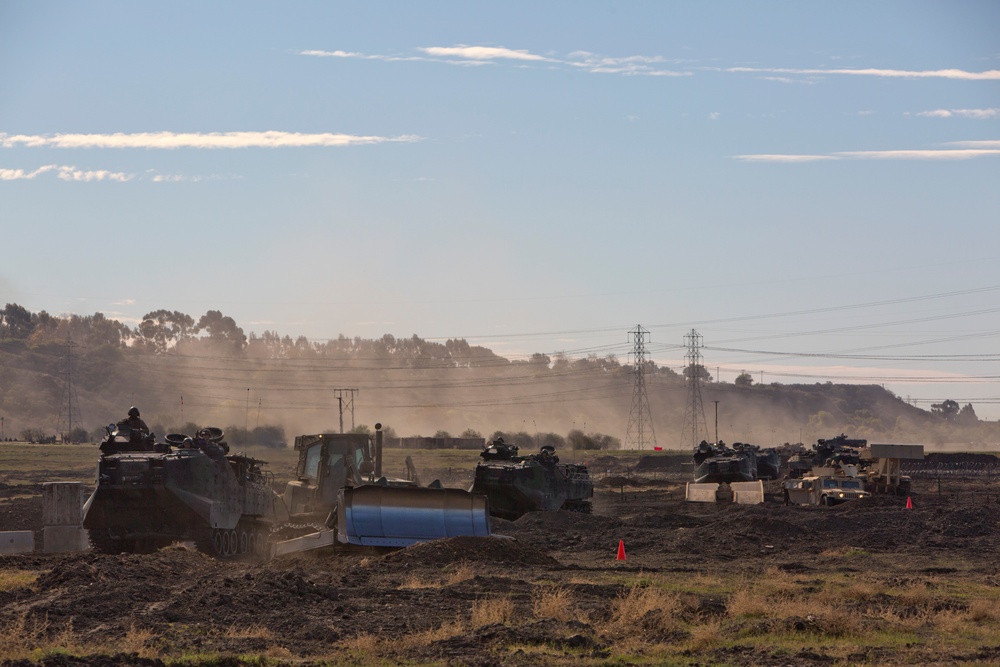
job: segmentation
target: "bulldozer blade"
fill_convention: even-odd
[[[272,544],[270,550],[270,557],[274,558],[289,554],[311,550],[334,545],[335,541],[335,531],[331,530],[324,530],[278,542]]]
[[[490,530],[487,497],[459,489],[444,488],[440,489],[410,486],[366,485],[341,489],[338,500],[338,542],[365,546],[404,547],[419,542],[457,536],[490,536]]]

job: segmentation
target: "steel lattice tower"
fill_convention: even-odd
[[[645,386],[646,358],[645,339],[649,332],[638,325],[635,329],[629,332],[634,341],[634,347],[631,353],[633,360],[633,372],[634,386],[629,418],[627,428],[625,445],[627,449],[645,449],[648,442],[654,448],[656,444],[655,434]]]
[[[685,337],[685,344],[688,349],[685,357],[688,362],[686,372],[689,394],[682,427],[681,442],[685,441],[686,437],[690,434],[690,442],[692,449],[697,446],[701,439],[708,439],[707,423],[705,418],[701,393],[700,378],[702,367],[700,351],[702,336],[693,328]],[[699,438],[700,434],[704,434],[704,438]]]

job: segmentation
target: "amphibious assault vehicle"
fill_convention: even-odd
[[[225,557],[253,553],[264,554],[276,497],[260,467],[265,462],[242,455],[229,454],[222,430],[214,427],[199,430],[194,438],[179,434],[168,435],[165,443],[156,443],[154,436],[122,424],[111,424],[102,443],[96,490],[85,503],[83,524],[95,549],[107,553],[132,552],[150,552],[176,541],[194,541],[199,549],[209,554]]]
[[[514,521],[529,511],[552,510],[564,510],[590,513],[592,508],[590,500],[593,496],[593,485],[586,466],[578,464],[560,464],[553,446],[543,446],[538,454],[518,456],[519,448],[499,438],[485,446],[481,454],[482,461],[477,465],[472,493],[483,494],[488,498],[490,515]]]

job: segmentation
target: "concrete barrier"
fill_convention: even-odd
[[[764,495],[763,482],[759,480],[751,482],[735,482],[731,484],[734,496],[734,502],[738,504],[762,504],[764,501]]]
[[[43,524],[42,547],[46,553],[58,553],[90,550],[88,532],[82,528],[83,513],[82,509],[84,498],[83,485],[79,482],[47,482],[42,484],[43,506]]]
[[[42,538],[44,553],[59,553],[85,551],[90,549],[88,532],[80,526],[44,526]]]
[[[719,488],[719,483],[686,483],[685,500],[689,502],[695,502],[716,503],[716,494]]]
[[[12,554],[29,553],[34,551],[34,535],[32,531],[2,531],[0,534],[0,554],[8,555]]]
[[[81,482],[47,482],[42,484],[43,508],[43,526],[82,526],[83,489]]]

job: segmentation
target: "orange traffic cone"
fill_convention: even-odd
[[[626,556],[625,549],[623,540],[620,540],[619,543],[616,560],[621,561],[626,561]]]
[[[913,509],[912,501],[911,497],[908,497],[906,503],[905,508],[908,509]]]

